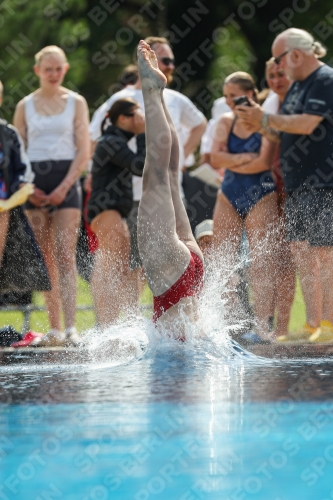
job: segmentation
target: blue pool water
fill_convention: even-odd
[[[68,500],[216,500],[333,500],[333,429],[332,364],[327,360],[272,361],[250,356],[237,355],[229,344],[221,347],[205,342],[183,344],[173,343],[148,348],[143,356],[117,366],[92,362],[70,365],[64,359],[59,363],[25,365],[22,361],[0,369],[0,499],[45,500],[60,498]]]

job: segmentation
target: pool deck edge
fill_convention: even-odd
[[[328,358],[333,357],[333,344],[320,344],[320,345],[292,343],[284,344],[277,344],[274,343],[266,345],[247,346],[246,348],[251,352],[256,355],[274,359],[293,358]]]
[[[14,348],[9,347],[5,348],[0,348],[0,365],[7,365],[19,363],[25,363],[29,364],[38,363],[67,363],[74,364],[91,360],[91,351],[85,348],[65,347],[56,347]],[[329,358],[333,357],[333,344],[322,344],[318,345],[293,343],[283,344],[277,344],[274,343],[265,345],[244,345],[243,347],[252,353],[259,356],[272,359],[282,359],[286,358],[290,359],[311,358]]]

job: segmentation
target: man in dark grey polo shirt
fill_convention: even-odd
[[[239,107],[237,113],[249,130],[257,130],[270,139],[280,142],[280,161],[287,195],[285,207],[286,219],[286,237],[290,244],[297,264],[307,311],[307,322],[301,330],[278,340],[308,340],[312,342],[333,342],[333,69],[318,60],[326,54],[326,50],[306,31],[291,28],[278,35],[272,46],[272,52],[276,62],[287,74],[293,82],[284,101],[279,115],[265,114],[258,104],[251,107]],[[318,279],[321,280],[321,290],[318,291]]]

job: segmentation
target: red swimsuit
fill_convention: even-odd
[[[204,281],[204,268],[203,263],[199,256],[195,252],[190,251],[191,256],[189,264],[187,268],[179,279],[165,292],[161,295],[154,297],[154,306],[153,321],[156,322],[162,314],[174,305],[176,305],[182,298],[199,295],[203,287]]]

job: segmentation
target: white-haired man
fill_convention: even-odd
[[[286,234],[297,264],[307,311],[307,321],[302,330],[279,340],[308,340],[312,342],[333,342],[333,158],[333,69],[319,61],[327,52],[307,31],[291,28],[278,35],[272,46],[272,53],[276,63],[281,66],[293,82],[284,100],[280,114],[265,114],[258,104],[248,108],[242,106],[238,108],[238,115],[249,129],[258,130],[264,135],[280,142],[280,159],[287,195],[285,208],[286,216]],[[321,278],[322,298],[314,294],[314,281]],[[312,270],[311,262],[319,262],[319,268],[314,265]]]

